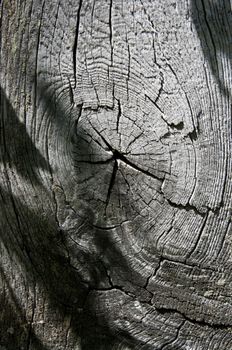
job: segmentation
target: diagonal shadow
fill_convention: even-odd
[[[211,71],[215,78],[221,91],[226,97],[230,97],[231,95],[230,89],[226,85],[224,77],[224,71],[226,68],[226,63],[223,64],[223,58],[227,59],[228,68],[229,73],[231,70],[232,48],[232,13],[230,0],[191,0],[191,11],[192,19],[198,35],[205,58],[209,64]]]
[[[35,184],[41,184],[41,180],[36,170],[39,168],[46,171],[49,171],[49,165],[47,161],[35,146],[32,141],[27,131],[24,123],[20,121],[16,114],[3,89],[0,86],[0,112],[1,116],[0,123],[0,142],[1,146],[0,161],[5,163],[11,168],[16,170],[22,177],[31,181]]]
[[[110,233],[95,227],[96,218],[91,208],[87,209],[83,230],[91,231],[93,250],[90,246],[85,249],[78,244],[74,250],[69,252],[68,241],[69,241],[68,232],[64,232],[57,225],[55,218],[43,217],[31,209],[8,189],[0,188],[1,208],[3,215],[2,228],[5,227],[1,234],[1,239],[9,254],[16,256],[23,269],[28,281],[36,280],[46,291],[50,305],[55,305],[63,313],[71,315],[73,332],[82,339],[82,349],[109,349],[108,344],[118,344],[123,340],[131,344],[140,346],[142,344],[136,341],[125,331],[116,333],[108,324],[106,313],[100,317],[96,314],[94,305],[86,302],[90,291],[99,290],[99,286],[105,285],[104,290],[122,287],[112,286],[106,269],[120,264],[121,273],[129,277],[131,269],[122,253],[112,240]],[[51,169],[47,163],[32,143],[23,124],[18,119],[9,102],[1,90],[1,141],[4,151],[2,158],[4,163],[14,167],[24,177],[33,177],[38,166],[44,170]],[[50,111],[54,123],[58,122],[59,127],[64,127],[61,121],[65,119],[65,111],[52,95],[46,95],[46,103],[50,103]],[[78,269],[70,263],[70,256],[72,252],[79,265]],[[34,334],[32,329],[30,342],[36,347],[39,341]],[[16,312],[22,320],[26,318],[25,313],[17,305]],[[87,282],[82,271],[83,265],[90,277]],[[109,264],[105,267],[102,257]],[[71,142],[69,138],[61,142]],[[8,143],[14,137],[13,144]],[[38,178],[36,183],[42,186]],[[81,152],[85,154],[85,148]],[[83,168],[84,172],[89,168]],[[81,147],[85,147],[83,142]],[[6,309],[6,319],[8,314]],[[129,203],[124,202],[125,206]]]
[[[82,251],[80,247],[75,249],[75,255],[79,261],[79,265],[87,265],[90,276],[90,280],[87,284],[84,280],[81,271],[77,271],[70,263],[66,254],[65,239],[63,236],[61,241],[60,232],[57,231],[57,236],[54,236],[54,223],[44,219],[43,220],[16,198],[14,198],[16,211],[20,206],[22,215],[32,229],[31,232],[26,232],[24,227],[14,231],[6,230],[6,234],[1,234],[1,240],[11,254],[18,256],[19,262],[23,268],[27,280],[36,280],[43,288],[46,292],[49,303],[59,309],[62,314],[71,314],[72,322],[71,326],[73,331],[76,335],[81,337],[82,350],[93,349],[109,349],[108,345],[118,343],[123,340],[129,344],[137,345],[140,344],[133,339],[130,334],[125,331],[116,332],[108,326],[107,314],[98,316],[96,313],[94,304],[86,302],[90,291],[109,290],[119,287],[110,285],[105,288],[98,288],[101,283],[105,284],[106,274],[99,256],[90,251]],[[120,259],[124,272],[127,268],[127,262],[116,248],[109,235],[102,236],[95,232],[92,233],[97,236],[94,241],[98,251],[106,250],[109,265],[113,265],[116,260]],[[21,320],[25,320],[25,313],[18,305],[16,311]],[[8,193],[1,189],[1,195],[6,203],[11,200]],[[17,241],[13,244],[15,235],[21,236],[22,228],[25,235],[17,240],[23,245],[23,249],[19,246]],[[34,345],[39,342],[32,329],[30,342]],[[14,321],[6,308],[5,322],[7,322],[7,314],[10,327]],[[34,239],[32,243],[29,238],[33,232]],[[11,222],[14,226],[14,219],[11,215]],[[107,251],[106,246],[110,247]]]

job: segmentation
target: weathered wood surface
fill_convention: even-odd
[[[231,193],[231,53],[232,22],[231,7],[229,0],[157,0],[59,1],[3,0],[1,7],[1,119],[0,130],[1,174],[0,191],[1,219],[0,350],[83,349],[232,350],[232,276]]]

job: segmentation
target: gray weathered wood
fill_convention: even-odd
[[[232,17],[230,0],[125,0],[14,1],[3,0],[1,7],[1,28],[0,71],[1,76],[0,125],[0,227],[1,281],[0,350],[84,349],[227,350],[232,349],[232,253],[231,208],[232,189],[231,174],[231,57]]]

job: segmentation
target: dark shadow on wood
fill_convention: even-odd
[[[8,229],[6,235],[1,235],[1,239],[8,250],[10,254],[16,254],[28,280],[35,279],[43,288],[47,292],[47,297],[54,306],[59,309],[62,314],[68,314],[72,316],[72,328],[75,333],[80,336],[83,349],[104,349],[104,343],[108,350],[107,344],[114,344],[123,340],[130,343],[137,344],[126,331],[122,333],[115,333],[115,331],[107,326],[107,309],[105,315],[97,316],[94,309],[89,309],[87,301],[88,293],[92,290],[97,290],[102,281],[107,278],[106,274],[99,256],[94,256],[91,251],[83,251],[77,248],[75,252],[79,265],[83,265],[87,266],[91,278],[88,284],[82,280],[83,276],[76,269],[72,267],[66,254],[66,249],[60,241],[60,232],[55,236],[55,228],[53,223],[48,220],[42,219],[32,211],[26,207],[16,198],[14,198],[17,207],[21,207],[21,212],[27,224],[31,229],[24,230],[24,235],[21,240],[24,247],[24,251],[16,244],[12,244],[15,235],[21,236],[20,230],[12,232]],[[100,253],[104,250],[108,251],[105,257],[109,262],[109,266],[120,260],[121,266],[123,271],[128,274],[128,270],[127,262],[116,248],[111,240],[109,234],[101,235],[92,228],[93,232],[96,236],[94,240],[95,247]],[[1,195],[9,202],[8,194],[1,190]],[[40,342],[32,333],[31,338],[31,342]],[[14,324],[10,314],[7,315],[11,320],[8,324]],[[18,309],[17,314],[23,315],[23,310]],[[32,243],[29,238],[32,234],[34,238]],[[12,225],[15,218],[11,217]],[[109,290],[114,287],[108,285]],[[95,344],[93,348],[91,344]]]
[[[201,43],[202,48],[206,61],[209,63],[211,71],[215,78],[221,91],[225,96],[230,97],[231,93],[225,83],[223,73],[225,70],[226,65],[223,59],[227,60],[228,68],[230,70],[232,62],[232,13],[230,0],[191,0],[191,16]]]
[[[34,145],[27,131],[24,123],[20,121],[6,95],[3,89],[0,87],[0,141],[1,148],[0,151],[0,162],[3,162],[9,166],[13,171],[15,170],[26,179],[31,181],[32,183],[41,185],[41,180],[37,170],[38,168],[49,172],[49,164]]]
[[[8,189],[0,188],[1,206],[1,211],[4,215],[4,230],[1,234],[1,239],[9,254],[16,256],[25,274],[26,279],[36,281],[46,292],[50,305],[55,305],[61,313],[70,315],[72,319],[71,327],[74,333],[81,337],[82,348],[92,350],[109,349],[109,344],[118,344],[124,341],[134,347],[142,344],[133,339],[126,331],[116,332],[108,326],[107,317],[107,309],[105,315],[99,317],[96,313],[94,308],[88,308],[87,299],[90,291],[97,290],[103,285],[105,289],[122,288],[122,286],[113,286],[108,275],[107,270],[116,265],[120,267],[122,275],[130,276],[131,269],[126,260],[111,238],[110,231],[105,232],[99,228],[94,227],[96,219],[93,210],[87,208],[86,216],[83,220],[84,224],[83,229],[91,232],[91,245],[86,249],[76,246],[74,259],[78,260],[79,270],[70,263],[67,243],[69,238],[67,233],[63,232],[55,220],[55,212],[53,218],[45,217],[31,209]],[[4,147],[4,152],[1,159],[3,163],[13,167],[25,178],[33,178],[42,187],[40,180],[36,177],[35,170],[40,167],[44,170],[51,170],[50,166],[33,144],[23,124],[18,119],[3,91],[1,91],[1,143]],[[46,96],[46,103],[50,103],[53,113],[52,120],[62,128],[62,120],[66,114],[61,105],[50,96]],[[31,339],[35,348],[46,350],[31,330]],[[22,319],[26,321],[24,311],[17,305],[15,313]],[[87,282],[82,272],[82,267],[87,268],[90,278]],[[11,313],[7,308],[5,318],[10,317]],[[133,282],[127,281],[132,286]],[[59,117],[55,112],[59,111]],[[64,142],[70,142],[69,138]],[[94,322],[94,328],[90,327]]]
[[[19,344],[26,344],[29,349],[29,345],[34,347],[32,349],[39,350],[47,350],[47,347],[43,344],[41,342],[35,334],[32,328],[25,315],[25,310],[22,309],[17,300],[13,290],[9,283],[7,278],[0,265],[0,277],[3,284],[3,289],[0,295],[1,310],[0,319],[0,345],[3,349],[12,350],[19,350],[23,348]]]

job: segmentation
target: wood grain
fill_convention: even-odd
[[[0,317],[0,350],[96,349],[193,350],[232,350],[232,279],[231,200],[232,196],[231,167],[231,51],[232,21],[231,6],[229,0],[144,0],[72,1],[2,1],[1,20],[0,72],[1,76],[0,125],[0,228],[1,274],[0,295],[2,310]]]

